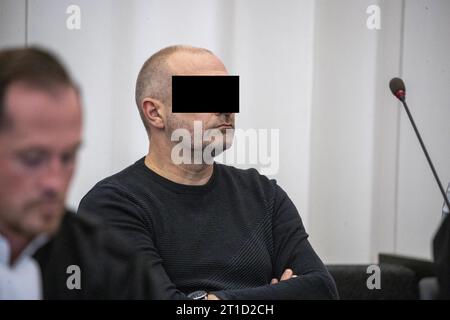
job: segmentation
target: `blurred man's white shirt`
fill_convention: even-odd
[[[33,259],[32,255],[43,245],[47,242],[48,237],[44,235],[38,237],[31,242],[20,255],[13,265],[10,265],[10,246],[7,240],[0,233],[0,300],[37,300],[42,299],[42,276],[40,268],[36,260]]]

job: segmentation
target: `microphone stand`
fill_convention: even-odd
[[[379,253],[378,259],[380,264],[389,264],[400,265],[409,268],[415,272],[418,281],[424,278],[436,276],[434,263],[430,260],[425,259],[421,259],[395,254],[387,254]],[[450,209],[450,204],[434,166],[424,143],[406,102],[404,85],[402,80],[398,79],[402,82],[394,85],[400,85],[400,88],[390,87],[393,93],[402,103],[423,151],[437,183],[440,191],[448,208]]]
[[[448,208],[450,209],[450,204],[436,171],[428,152],[419,132],[417,128],[414,120],[411,114],[408,106],[406,102],[405,96],[400,96],[399,99],[402,103],[405,109],[409,119],[412,125],[416,135],[428,162],[441,193]]]

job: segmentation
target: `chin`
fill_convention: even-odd
[[[52,212],[39,215],[34,221],[32,221],[24,227],[24,231],[30,236],[37,236],[41,234],[47,234],[51,235],[57,232],[59,228],[63,215],[62,211],[57,213]]]

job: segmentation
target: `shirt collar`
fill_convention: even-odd
[[[12,268],[20,263],[24,259],[31,256],[41,247],[48,242],[49,238],[48,234],[42,234],[35,237],[24,249],[16,260]],[[9,265],[11,254],[11,250],[10,245],[7,239],[0,233],[0,264],[5,265]]]

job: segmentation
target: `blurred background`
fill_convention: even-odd
[[[431,241],[440,221],[443,201],[405,113],[387,88],[391,77],[400,76],[405,80],[409,105],[445,188],[450,180],[450,127],[445,119],[450,119],[450,1],[446,0],[316,0],[163,0],[0,0],[0,47],[40,45],[58,54],[82,88],[85,114],[84,143],[69,199],[69,206],[76,209],[81,198],[99,180],[121,170],[147,153],[147,138],[134,101],[134,87],[139,68],[151,54],[168,45],[186,44],[208,48],[222,59],[231,74],[240,75],[241,104],[236,126],[245,129],[279,129],[279,155],[279,170],[273,177],[288,193],[300,212],[314,247],[326,263],[375,263],[379,251],[425,258],[431,258]]]

